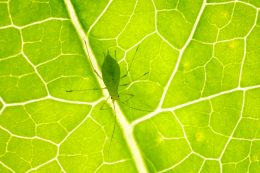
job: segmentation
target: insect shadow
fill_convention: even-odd
[[[130,85],[133,81],[128,83],[120,84],[120,79],[124,78],[128,76],[137,53],[139,46],[136,49],[135,53],[131,61],[128,69],[126,73],[122,77],[121,75],[119,63],[116,60],[116,50],[115,53],[115,58],[113,58],[110,54],[108,50],[106,54],[104,52],[104,60],[101,69],[102,76],[100,76],[96,69],[91,65],[93,69],[93,70],[97,75],[103,81],[105,85],[105,88],[82,89],[80,90],[66,90],[66,92],[82,91],[91,90],[107,89],[109,93],[109,97],[104,100],[106,100],[102,105],[100,109],[102,110],[104,109],[104,105],[110,97],[113,105],[114,121],[113,129],[111,139],[109,144],[108,153],[108,157],[111,145],[115,130],[117,116],[116,115],[115,106],[115,102],[117,101],[132,109],[140,111],[151,112],[151,110],[148,110],[140,109],[130,106],[124,101],[120,100],[119,96],[120,98],[119,86],[126,86]],[[146,72],[134,80],[135,81],[140,79],[150,73]],[[135,95],[128,93],[121,94],[130,96],[127,100],[127,101],[131,99]]]

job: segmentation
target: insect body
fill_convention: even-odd
[[[110,95],[113,102],[119,99],[118,89],[120,80],[120,69],[119,65],[115,59],[110,56],[109,52],[108,52],[103,63],[102,68],[102,75],[103,81]]]
[[[114,104],[115,100],[119,100],[119,95],[118,90],[120,79],[120,68],[118,63],[115,59],[111,57],[111,56],[108,51],[106,55],[105,54],[105,59],[103,63],[101,71],[102,73],[102,78],[105,85],[107,89],[112,100],[114,111],[114,125],[112,135],[109,146],[108,152],[109,152],[115,129],[116,121],[116,117],[115,106]]]

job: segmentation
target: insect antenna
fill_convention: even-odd
[[[125,75],[124,75],[120,78],[124,78],[128,76],[129,71],[130,71],[134,60],[136,56],[137,52],[139,48],[139,45],[136,49],[135,53],[132,60],[131,61],[128,69]]]
[[[130,64],[129,67],[127,74],[128,74],[131,69],[133,62],[136,56],[137,52],[139,48],[139,45],[136,49],[133,59],[132,59]]]

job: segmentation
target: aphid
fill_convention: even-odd
[[[108,51],[106,56],[105,54],[105,59],[102,66],[101,70],[102,74],[102,78],[105,85],[107,89],[112,100],[113,107],[114,113],[114,123],[113,130],[111,138],[109,145],[108,153],[109,153],[115,129],[116,121],[116,117],[115,106],[114,102],[117,100],[119,100],[119,96],[118,89],[120,81],[120,68],[118,63],[115,59],[110,56],[109,52]]]
[[[108,51],[106,55],[105,54],[105,59],[102,65],[101,71],[102,73],[102,78],[105,85],[108,91],[112,101],[114,113],[114,125],[112,134],[110,142],[108,152],[110,149],[111,145],[115,129],[116,121],[116,117],[115,106],[114,102],[117,101],[119,101],[122,103],[133,109],[143,111],[148,111],[139,109],[129,106],[125,103],[121,101],[120,101],[118,89],[119,88],[120,78],[123,78],[127,76],[128,72],[124,75],[125,76],[120,77],[120,67],[118,63],[115,59],[111,57],[111,56]],[[137,48],[134,56],[130,64],[128,71],[131,67],[137,51],[139,49]],[[142,77],[147,74],[149,72],[145,73],[140,77]],[[129,95],[133,97],[133,95],[129,94]],[[124,84],[122,85],[126,85],[128,84]]]
[[[115,59],[111,57],[111,56],[108,51],[106,56],[105,54],[105,59],[103,63],[101,71],[102,73],[102,78],[105,85],[107,89],[112,100],[112,102],[119,99],[118,89],[120,80],[120,69],[119,65]]]
[[[129,84],[118,85],[120,84],[120,79],[126,77],[128,74],[129,70],[130,70],[134,59],[138,50],[138,48],[137,48],[133,58],[129,66],[129,68],[126,74],[121,77],[120,76],[120,67],[118,63],[109,53],[108,51],[106,55],[104,53],[104,56],[105,58],[101,68],[102,77],[98,74],[96,70],[93,67],[94,72],[102,79],[106,87],[107,88],[99,88],[102,89],[107,89],[109,93],[109,95],[112,101],[114,114],[114,124],[111,139],[109,144],[108,153],[109,155],[109,152],[111,145],[115,129],[116,123],[116,117],[115,106],[114,102],[117,101],[119,101],[130,108],[133,109],[141,111],[146,111],[150,112],[151,111],[139,109],[129,106],[124,102],[119,100],[119,86],[125,86]],[[67,90],[67,92],[77,91],[90,90],[97,90],[95,89],[84,89],[82,90]],[[145,73],[136,79],[137,80],[144,76],[148,74],[150,72],[147,72]],[[134,96],[131,94],[127,94],[129,95],[132,97]],[[115,54],[115,59],[116,57],[116,52]]]

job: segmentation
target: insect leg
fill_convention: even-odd
[[[100,108],[100,110],[105,110],[111,108],[109,107],[104,108],[105,103],[107,103],[107,101],[110,97],[111,96],[107,97],[103,103],[102,104]]]
[[[93,70],[101,80],[102,78],[98,72],[97,73],[96,68],[95,70],[93,66],[92,65],[93,69]]]
[[[134,80],[128,83],[122,84],[118,86],[126,86],[130,84],[135,81],[136,81],[145,76],[150,73],[148,72],[147,72],[143,74]]]
[[[90,89],[79,89],[71,90],[73,89],[69,90],[66,90],[66,92],[70,92],[79,91],[83,91],[92,90],[96,90],[107,89],[105,88],[94,88]]]
[[[89,60],[90,64],[92,68],[92,69],[101,80],[102,78],[101,76],[94,67],[90,59]],[[84,41],[87,52],[88,57],[90,57],[87,46],[86,40],[82,40]]]
[[[109,157],[109,153],[110,149],[114,134],[116,123],[116,114],[114,100],[113,103],[113,109],[114,113],[113,111],[114,115],[114,124],[111,138],[109,145],[108,152],[108,159]]]
[[[147,112],[152,112],[152,110],[139,109],[131,106],[127,105],[128,104],[120,100],[117,100],[122,103],[128,107],[135,110]]]
[[[119,95],[128,95],[131,96],[124,101],[125,102],[127,102],[135,96],[134,94],[127,93],[123,93]]]

